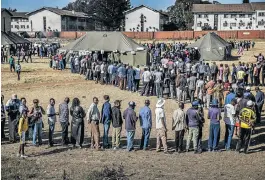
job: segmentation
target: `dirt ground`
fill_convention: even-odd
[[[263,123],[256,128],[256,134],[252,136],[250,151],[248,155],[235,153],[234,151],[217,153],[207,152],[197,155],[192,152],[179,154],[172,152],[167,155],[155,152],[156,140],[155,122],[153,121],[154,126],[151,133],[150,145],[152,149],[149,151],[126,152],[125,149],[118,151],[109,150],[101,151],[94,151],[88,148],[90,143],[90,127],[85,122],[85,140],[83,149],[71,149],[71,146],[67,147],[60,146],[60,124],[56,123],[55,134],[55,147],[48,148],[48,131],[47,117],[44,118],[44,126],[43,136],[44,144],[40,147],[34,147],[29,143],[25,149],[26,154],[30,156],[26,159],[18,159],[16,155],[18,151],[19,144],[9,144],[6,140],[1,143],[1,159],[2,165],[1,167],[2,179],[90,179],[89,174],[96,170],[101,170],[105,167],[116,167],[123,166],[126,177],[130,179],[222,179],[242,179],[261,180],[265,179],[265,116],[263,112]],[[13,93],[17,94],[19,98],[26,96],[29,108],[33,105],[32,100],[36,98],[40,99],[40,105],[46,108],[51,97],[55,98],[56,102],[56,109],[67,95],[71,100],[75,97],[80,98],[81,105],[87,110],[94,96],[99,97],[99,108],[101,108],[103,102],[103,95],[109,95],[112,103],[117,99],[122,100],[122,112],[127,108],[127,103],[132,100],[136,102],[136,108],[137,114],[144,103],[146,97],[142,97],[135,93],[131,93],[127,91],[122,91],[117,88],[111,86],[95,84],[93,81],[85,81],[84,78],[76,74],[71,74],[69,69],[64,71],[51,70],[48,66],[48,59],[40,59],[34,58],[34,63],[22,63],[22,67],[21,80],[17,82],[15,73],[10,73],[8,64],[2,65],[1,82],[1,91],[5,98],[5,102],[10,98]],[[174,133],[171,129],[171,120],[173,111],[179,106],[174,100],[167,100],[165,106],[168,129],[168,145],[171,150],[174,146]],[[221,63],[255,62],[253,54],[258,55],[259,51],[265,54],[265,41],[256,42],[256,47],[245,53],[242,57],[238,57],[236,61],[227,61]],[[203,131],[203,147],[207,149],[207,144],[209,124],[209,120],[206,120]],[[134,144],[139,147],[141,136],[141,131],[139,123],[137,123],[137,130]],[[224,126],[223,120],[221,123],[221,138],[219,146],[223,148]],[[151,104],[150,106],[154,113],[157,97],[149,97]],[[123,127],[122,134],[122,146],[125,148],[126,144],[126,135]],[[232,143],[235,148],[236,140],[236,136]],[[6,128],[6,136],[8,136],[8,131]],[[188,103],[185,108],[190,106]],[[103,128],[100,127],[101,133]]]

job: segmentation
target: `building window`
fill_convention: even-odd
[[[252,18],[252,14],[248,14],[248,17],[251,18]]]
[[[208,23],[204,23],[204,26],[208,26]]]
[[[197,27],[201,27],[201,23],[197,23]]]
[[[15,25],[15,28],[18,29],[19,29],[19,25]]]
[[[208,15],[206,14],[205,13],[204,18],[208,18]]]
[[[78,18],[78,22],[85,22],[85,18]]]
[[[13,28],[13,25],[11,25],[11,28]]]
[[[245,14],[240,14],[239,17],[241,18],[245,18]]]
[[[45,32],[47,28],[46,25],[46,17],[44,15],[43,20],[43,28]]]
[[[226,23],[225,21],[223,24],[223,27],[227,27],[228,25],[227,21]]]
[[[203,16],[200,14],[199,13],[198,18],[201,18]]]
[[[236,23],[230,23],[231,28],[232,27],[236,27]]]
[[[230,16],[228,14],[224,14],[224,18],[228,18]]]
[[[259,11],[258,16],[265,16],[265,12],[260,12]]]
[[[21,29],[25,29],[25,25],[21,25]]]
[[[29,25],[27,25],[27,29],[29,29]]]
[[[260,26],[265,25],[265,21],[264,20],[262,21],[258,21],[258,25]]]
[[[238,16],[235,14],[231,14],[231,18],[236,18]]]

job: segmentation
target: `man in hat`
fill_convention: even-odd
[[[112,146],[114,150],[116,150],[120,148],[120,141],[122,126],[123,123],[120,109],[121,103],[121,101],[120,100],[116,100],[114,103],[114,107],[112,107],[112,124],[113,128],[112,131]]]
[[[68,105],[70,101],[71,100],[67,97],[65,98],[63,103],[59,104],[59,120],[61,125],[62,131],[62,145],[65,146],[69,143],[68,133],[69,119],[69,110]]]
[[[13,94],[10,100],[7,101],[6,106],[6,110],[8,113],[8,117],[9,123],[8,121],[9,129],[9,141],[15,143],[17,139],[16,137],[17,129],[17,123],[19,119],[20,114],[19,112],[20,102],[18,98],[17,100],[17,95],[15,94]]]
[[[265,98],[264,92],[261,91],[259,87],[257,87],[255,88],[256,92],[255,103],[256,101],[257,110],[256,114],[257,118],[256,122],[259,123],[260,123],[261,119],[261,114],[264,102],[264,98]]]
[[[209,110],[208,113],[208,119],[210,119],[210,129],[208,143],[208,151],[217,151],[219,141],[220,133],[220,125],[221,115],[221,111],[218,107],[218,100],[216,99],[215,98],[212,102],[212,106]]]
[[[123,114],[123,118],[125,119],[125,127],[127,134],[127,151],[131,151],[134,150],[133,144],[135,133],[136,128],[135,126],[138,119],[137,115],[136,117],[135,106],[136,106],[135,102],[131,101],[129,103],[129,107],[125,110]]]
[[[224,142],[225,148],[228,152],[230,149],[230,147],[234,132],[235,123],[236,119],[236,114],[235,107],[237,102],[236,99],[232,99],[230,103],[226,104],[224,107],[224,114],[225,130],[226,128]]]
[[[111,104],[109,103],[110,99],[108,95],[104,95],[104,97],[103,97],[105,101],[105,102],[102,107],[101,116],[101,122],[103,125],[104,132],[103,137],[103,148],[108,148],[110,147],[108,139],[108,135],[111,121],[112,115]]]
[[[165,154],[168,150],[167,145],[167,133],[166,118],[164,108],[165,100],[163,99],[158,99],[156,106],[155,112],[156,118],[156,123],[157,137],[157,141],[156,150],[157,152],[161,151],[161,140],[162,142]]]
[[[186,115],[184,111],[184,103],[180,102],[179,104],[179,108],[178,109],[174,111],[172,119],[172,130],[175,131],[175,143],[176,147],[175,151],[179,153],[181,153],[183,150],[183,141],[185,130],[187,129],[186,120]]]
[[[255,96],[251,93],[251,89],[248,85],[248,87],[246,87],[246,90],[244,94],[244,98],[248,99],[254,102],[255,102]]]
[[[201,117],[199,116],[198,107],[199,104],[198,101],[194,101],[193,103],[192,101],[192,107],[187,110],[186,117],[186,121],[188,128],[189,131],[188,136],[186,147],[186,152],[188,152],[190,147],[191,139],[193,142],[194,153],[198,153],[197,148],[197,143],[199,132],[200,119]]]
[[[244,151],[242,151],[246,154],[248,153],[248,149],[250,142],[252,131],[253,127],[254,129],[254,124],[256,120],[256,113],[253,111],[254,107],[254,101],[253,103],[250,99],[247,103],[247,107],[244,108],[240,111],[239,116],[239,137],[240,135],[238,142],[237,141],[236,151],[240,153],[241,148],[243,147]]]
[[[150,107],[149,109],[150,101],[151,100],[145,100],[145,106],[140,109],[139,115],[140,123],[142,130],[142,135],[140,149],[146,150],[148,148],[148,144],[151,131],[152,125],[152,113]]]

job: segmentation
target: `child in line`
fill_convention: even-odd
[[[28,157],[25,154],[24,150],[25,144],[25,134],[28,129],[28,121],[27,114],[28,112],[23,110],[22,115],[19,121],[18,132],[18,133],[20,137],[20,141],[19,152],[18,157],[24,158]]]

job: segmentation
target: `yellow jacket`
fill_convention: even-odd
[[[26,118],[25,120],[22,116],[19,121],[18,132],[18,133],[21,137],[22,133],[22,132],[26,132],[28,129],[28,119]]]
[[[240,112],[239,114],[239,118],[241,122],[241,128],[251,128],[255,122],[256,120],[256,116],[255,112],[251,109],[247,108],[243,108]]]

